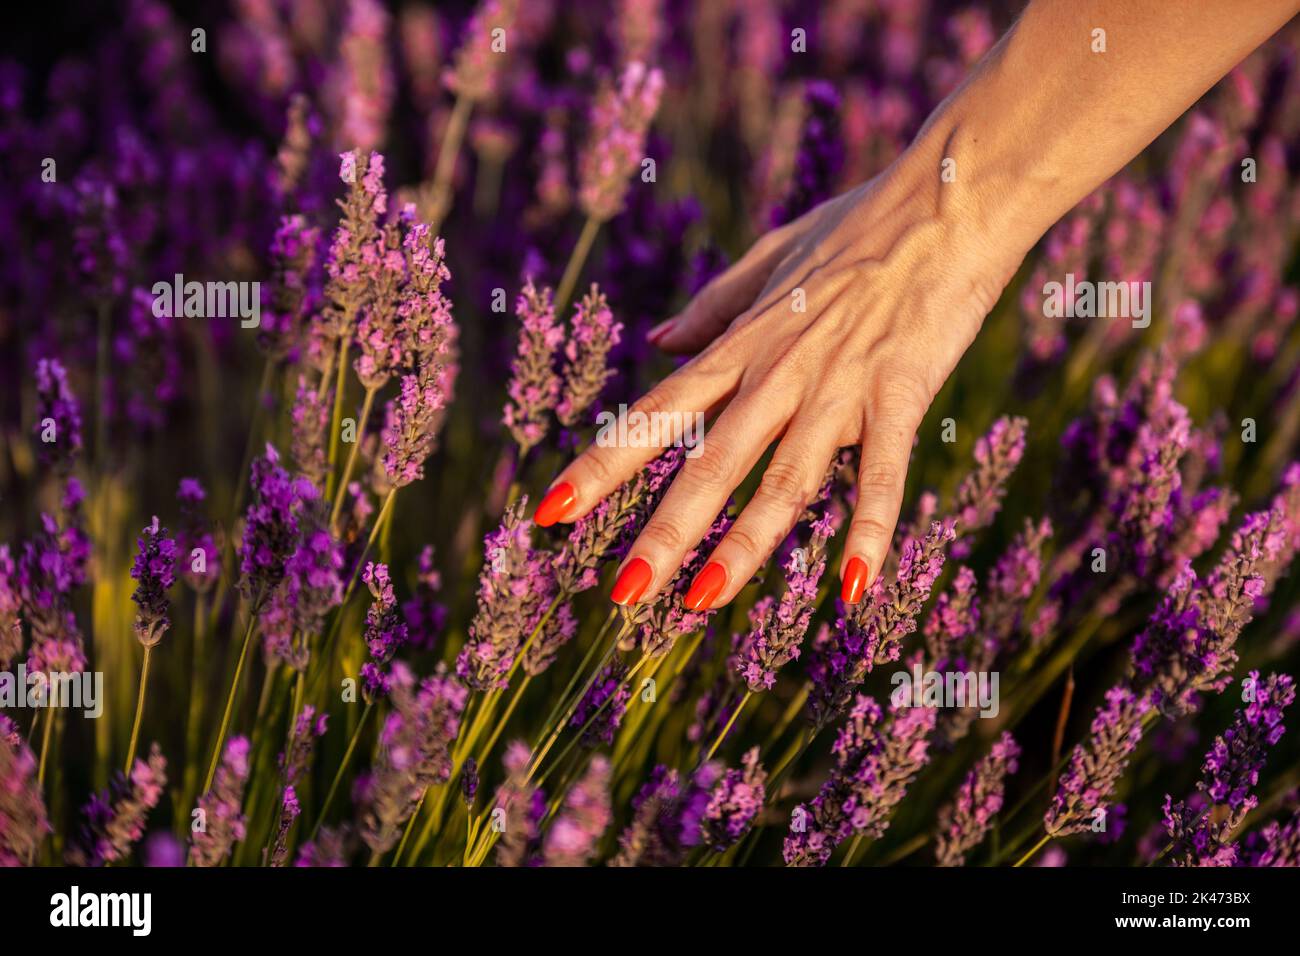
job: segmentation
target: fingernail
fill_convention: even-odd
[[[853,605],[860,602],[866,587],[869,571],[867,563],[861,558],[854,556],[846,565],[843,572],[841,599],[846,605]]]
[[[565,517],[576,499],[575,490],[570,482],[561,482],[549,490],[537,507],[534,517],[534,522],[541,527],[549,527]]]
[[[633,558],[622,570],[610,594],[611,600],[616,604],[625,606],[636,602],[649,584],[653,577],[652,567],[643,558]]]
[[[710,561],[694,580],[684,600],[687,609],[693,611],[707,609],[725,586],[727,578],[726,569],[719,563]]]
[[[671,331],[677,323],[677,318],[671,318],[654,326],[647,335],[647,339],[652,345],[657,345],[659,341]]]

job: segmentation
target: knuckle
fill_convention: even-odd
[[[801,469],[789,462],[773,461],[766,470],[760,482],[758,494],[770,500],[793,503],[796,507],[801,507],[808,492],[806,479]]]
[[[629,412],[641,413],[650,416],[662,414],[669,412],[673,406],[672,394],[666,383],[662,383],[635,402]]]
[[[900,469],[891,464],[882,462],[863,467],[859,477],[859,492],[864,496],[874,496],[893,495],[902,484],[902,475]]]
[[[863,541],[880,543],[889,541],[892,537],[893,527],[873,514],[859,514],[854,516],[850,526],[850,532],[853,537]]]
[[[729,533],[726,539],[729,543],[742,551],[755,563],[760,562],[766,552],[758,536],[745,527],[737,525]]]
[[[893,374],[881,375],[877,380],[874,398],[874,404],[877,415],[882,419],[899,421],[911,425],[919,423],[930,403],[930,397],[923,378],[908,371],[897,371]]]
[[[646,526],[639,537],[639,543],[648,544],[659,550],[672,553],[683,552],[685,548],[685,535],[681,527],[673,519],[654,517]]]
[[[726,485],[732,477],[734,470],[734,456],[724,444],[715,439],[704,443],[704,452],[696,459],[688,459],[683,468],[683,475],[690,482],[704,488],[716,488]]]
[[[580,471],[591,483],[603,487],[614,483],[614,470],[609,456],[601,449],[597,449],[586,455],[582,462]]]

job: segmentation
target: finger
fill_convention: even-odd
[[[578,519],[677,440],[700,441],[704,420],[733,393],[739,380],[739,368],[733,363],[695,361],[674,373],[626,410],[620,407],[618,414],[607,411],[598,416],[599,426],[595,441],[557,476],[535,511],[534,522],[542,527]]]
[[[784,426],[793,410],[759,389],[733,400],[722,412],[708,434],[697,457],[689,457],[630,550],[611,596],[624,605],[653,598],[681,567],[686,553],[699,543],[733,492]],[[634,579],[640,588],[629,588],[624,579]]]
[[[650,331],[648,340],[662,350],[674,354],[689,354],[701,350],[726,330],[735,318],[749,308],[759,294],[764,289],[773,270],[784,258],[796,238],[794,231],[787,228],[769,233],[761,239],[735,264],[707,284],[679,314],[660,324]]]
[[[724,539],[710,556],[709,565],[718,564],[724,569],[726,584],[706,606],[719,607],[731,601],[789,534],[807,505],[818,493],[829,463],[839,447],[839,436],[824,418],[798,415],[791,423],[766,470],[756,492]],[[701,572],[702,588],[710,583]]]
[[[841,567],[842,586],[841,597],[846,604],[857,604],[878,575],[888,553],[900,510],[911,447],[920,416],[911,411],[886,405],[867,417],[863,439],[855,510],[847,535]]]

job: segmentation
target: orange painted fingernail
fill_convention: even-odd
[[[856,556],[850,559],[843,572],[841,599],[845,604],[852,605],[860,602],[866,587],[869,571],[867,563],[861,558]]]
[[[707,609],[722,590],[726,583],[727,575],[725,568],[717,562],[709,562],[694,580],[684,600],[687,609],[693,611]]]
[[[652,567],[642,558],[633,558],[622,570],[610,594],[611,600],[616,604],[625,606],[636,602],[653,578]]]
[[[562,482],[547,492],[537,508],[534,517],[534,522],[541,527],[549,527],[565,517],[576,499],[575,489],[570,482]]]

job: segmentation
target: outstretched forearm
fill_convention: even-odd
[[[1005,237],[1026,252],[1055,221],[1135,156],[1222,77],[1300,10],[1298,0],[1032,0],[1016,23],[955,92],[935,112],[900,162],[940,174],[945,159],[952,160],[937,197],[943,214],[973,221],[981,231]]]

